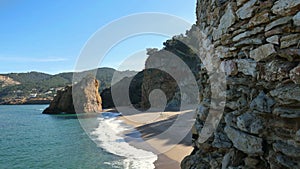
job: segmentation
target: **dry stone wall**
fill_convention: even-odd
[[[182,163],[182,168],[200,169],[213,168],[231,169],[240,168],[274,169],[285,168],[300,168],[300,42],[300,0],[197,0],[197,19],[196,27],[207,34],[209,39],[216,49],[221,48],[227,52],[221,57],[221,64],[226,74],[226,103],[223,117],[215,133],[205,143],[200,143],[199,136],[208,113],[210,102],[210,84],[207,79],[207,70],[200,71],[201,101],[197,110],[197,116],[193,138],[195,148],[191,155],[185,158]]]

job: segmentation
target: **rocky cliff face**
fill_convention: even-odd
[[[0,87],[4,87],[13,85],[17,85],[22,84],[20,82],[16,81],[9,77],[0,75]]]
[[[118,76],[116,80],[117,82],[113,84],[112,85],[112,86],[103,90],[101,93],[101,98],[103,99],[103,103],[102,104],[103,108],[111,108],[115,107],[115,102],[118,103],[117,107],[120,106],[127,106],[132,105],[136,108],[140,108],[141,106],[141,89],[144,76],[144,71],[141,71],[134,76],[128,77],[124,77],[123,79],[119,80]],[[130,102],[122,97],[115,97],[113,100],[112,91],[113,89],[115,93],[115,94],[122,93],[129,90],[129,94]],[[129,84],[129,89],[127,88],[127,84]]]
[[[201,169],[212,168],[269,168],[273,169],[286,168],[300,168],[300,49],[300,0],[197,0],[197,28],[209,35],[210,42],[217,48],[221,48],[227,51],[220,63],[224,68],[227,76],[226,104],[223,117],[215,133],[204,143],[199,142],[199,135],[208,113],[210,102],[210,85],[207,79],[203,78],[208,76],[206,69],[199,72],[201,79],[198,85],[203,87],[200,98],[201,102],[197,111],[197,116],[193,138],[195,149],[192,154],[184,159],[182,163],[182,168],[197,168]]]
[[[74,104],[73,106],[72,92],[72,88],[71,86],[67,86],[62,90],[58,91],[56,95],[52,101],[50,102],[50,106],[43,111],[43,114],[57,114],[64,113],[73,114],[75,113]]]
[[[73,86],[68,86],[63,89],[65,90],[58,91],[56,95],[52,101],[51,100],[50,106],[43,111],[44,114],[53,114],[66,113],[70,114],[81,113],[89,113],[100,112],[102,111],[102,107],[101,105],[102,101],[100,96],[98,92],[99,84],[99,82],[95,79],[91,77],[88,77],[84,78],[78,83]]]
[[[187,38],[182,36],[174,37],[171,39],[166,41],[162,50],[148,49],[148,54],[149,56],[145,64],[144,77],[142,85],[141,107],[147,109],[150,107],[149,96],[152,91],[156,89],[160,89],[165,94],[167,101],[166,110],[179,110],[181,106],[181,98],[186,99],[186,102],[189,103],[195,102],[195,100],[187,100],[192,97],[185,96],[187,95],[192,95],[196,94],[192,92],[186,93],[180,92],[180,86],[186,89],[191,88],[190,80],[188,75],[191,74],[195,79],[199,79],[200,64],[200,60],[194,51],[189,48],[184,42]],[[186,65],[190,72],[187,72],[185,68],[180,66]],[[184,62],[181,63],[177,62],[176,58]],[[176,82],[175,76],[179,77]],[[183,38],[183,41],[179,39]]]
[[[175,80],[169,75],[166,73],[157,69],[147,69],[144,73],[144,79],[142,85],[142,95],[141,101],[142,99],[141,107],[145,109],[149,109],[151,107],[149,99],[150,92],[156,89],[160,89],[161,90],[165,93],[168,104],[166,108],[167,109],[174,109],[174,110],[178,109],[179,106],[180,108],[180,99],[179,90]]]

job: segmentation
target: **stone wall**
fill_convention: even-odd
[[[215,133],[204,143],[199,143],[199,135],[208,113],[210,102],[210,85],[207,80],[202,78],[198,84],[204,88],[201,92],[201,102],[197,111],[197,116],[193,138],[195,148],[192,154],[184,159],[182,163],[182,168],[259,168],[269,168],[273,169],[286,168],[300,168],[300,49],[300,0],[197,0],[197,22],[196,27],[207,34],[215,48],[221,48],[226,51],[225,55],[220,59],[227,76],[226,103],[223,117]],[[207,71],[200,71],[200,77],[207,77]]]

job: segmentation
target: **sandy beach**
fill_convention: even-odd
[[[142,135],[143,140],[145,140],[145,144],[141,145],[137,143],[132,143],[133,146],[144,149],[147,149],[157,154],[159,159],[155,162],[156,169],[180,169],[180,164],[183,159],[192,152],[193,149],[191,139],[190,125],[182,124],[185,123],[189,123],[191,122],[182,122],[183,120],[176,121],[179,117],[187,119],[191,117],[195,113],[191,110],[184,112],[159,112],[143,113],[131,115],[124,115],[118,118],[125,123],[132,126],[138,130]],[[166,132],[166,130],[170,130],[170,132]]]

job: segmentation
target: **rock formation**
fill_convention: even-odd
[[[17,85],[22,84],[20,82],[16,81],[9,77],[0,75],[0,87],[4,87],[12,85]]]
[[[53,114],[66,113],[70,114],[75,113],[74,105],[73,104],[72,91],[72,87],[70,86],[66,86],[63,90],[59,90],[54,98],[50,103],[50,106],[43,111],[43,114]]]
[[[179,93],[179,90],[175,80],[169,75],[166,73],[157,69],[148,69],[144,71],[144,79],[142,85],[142,90],[141,107],[145,109],[149,109],[151,105],[150,106],[149,98],[150,92],[156,89],[160,89],[161,90],[165,93],[168,104],[166,108],[167,109],[174,109],[174,110],[178,109],[179,106],[180,108],[180,95],[176,95],[176,93]]]
[[[196,27],[208,34],[211,43],[217,48],[227,49],[226,55],[220,59],[227,76],[226,106],[223,117],[215,133],[204,143],[199,142],[199,134],[207,116],[210,103],[210,84],[207,79],[201,78],[198,85],[203,87],[200,98],[201,102],[197,111],[197,116],[193,138],[195,148],[192,154],[184,159],[181,165],[183,169],[232,168],[257,168],[261,169],[300,168],[300,59],[300,21],[300,0],[197,0],[197,22]],[[201,77],[207,77],[207,71],[200,71]]]
[[[91,77],[88,77],[84,78],[78,83],[73,86],[68,86],[66,87],[62,90],[57,92],[57,93],[53,100],[51,101],[50,106],[43,111],[44,114],[53,114],[66,113],[70,114],[79,113],[89,113],[100,112],[102,111],[102,107],[101,105],[102,101],[100,96],[98,92],[99,84],[99,82],[95,79]]]
[[[162,50],[148,49],[148,54],[149,56],[145,64],[144,77],[142,85],[142,101],[141,106],[146,109],[150,107],[149,98],[149,94],[155,89],[159,89],[164,92],[167,100],[166,110],[178,110],[181,106],[181,98],[188,99],[180,90],[180,84],[182,82],[186,84],[181,84],[185,88],[190,88],[190,79],[185,75],[188,74],[185,69],[180,66],[183,64],[185,64],[191,72],[193,77],[199,80],[200,61],[197,55],[189,47],[185,45],[182,41],[178,40],[181,37],[175,37],[166,41]],[[175,61],[174,57],[179,59],[183,62],[181,64],[176,61]],[[178,82],[174,78],[175,73],[177,77]],[[188,95],[192,95],[195,93],[184,93]],[[192,102],[195,100],[187,101],[186,99],[187,103]],[[168,70],[169,72],[163,71]]]
[[[113,79],[117,81],[116,83],[112,84],[112,87],[105,89],[101,92],[101,97],[103,100],[102,107],[105,108],[111,108],[115,107],[115,102],[120,104],[116,106],[127,106],[132,105],[136,108],[140,108],[141,107],[142,91],[142,85],[144,78],[144,71],[141,71],[134,76],[128,77],[124,77],[123,79],[119,80],[121,78]],[[130,93],[129,94],[130,102],[122,97],[117,97],[113,99],[112,96],[112,88],[116,94],[117,94],[121,93],[125,91]],[[128,85],[129,83],[129,89],[128,87],[127,83]]]
[[[199,59],[195,53],[183,43],[175,38],[165,41],[163,50],[153,49],[147,49],[148,58],[145,64],[145,69],[134,76],[130,77],[126,77],[116,83],[112,85],[112,88],[108,88],[103,90],[101,94],[103,101],[102,108],[110,108],[115,106],[114,101],[120,104],[117,106],[124,106],[133,105],[136,109],[146,110],[150,108],[149,96],[152,91],[156,89],[160,89],[165,94],[167,101],[166,110],[179,110],[181,103],[181,98],[189,98],[185,96],[181,96],[180,90],[176,80],[172,77],[172,73],[168,74],[169,73],[162,70],[162,69],[167,67],[173,71],[173,74],[176,74],[181,77],[180,79],[185,82],[190,82],[187,78],[183,69],[179,66],[175,64],[170,67],[172,65],[173,59],[162,59],[166,55],[174,55],[182,60],[189,68],[194,76],[199,80]],[[122,97],[116,97],[113,101],[111,90],[113,88],[116,93],[122,93],[123,90],[129,92],[130,102]],[[184,84],[185,88],[189,88],[191,84],[187,83],[188,84]],[[129,89],[127,84],[131,83],[130,84]],[[193,93],[189,93],[187,94],[193,95]]]

